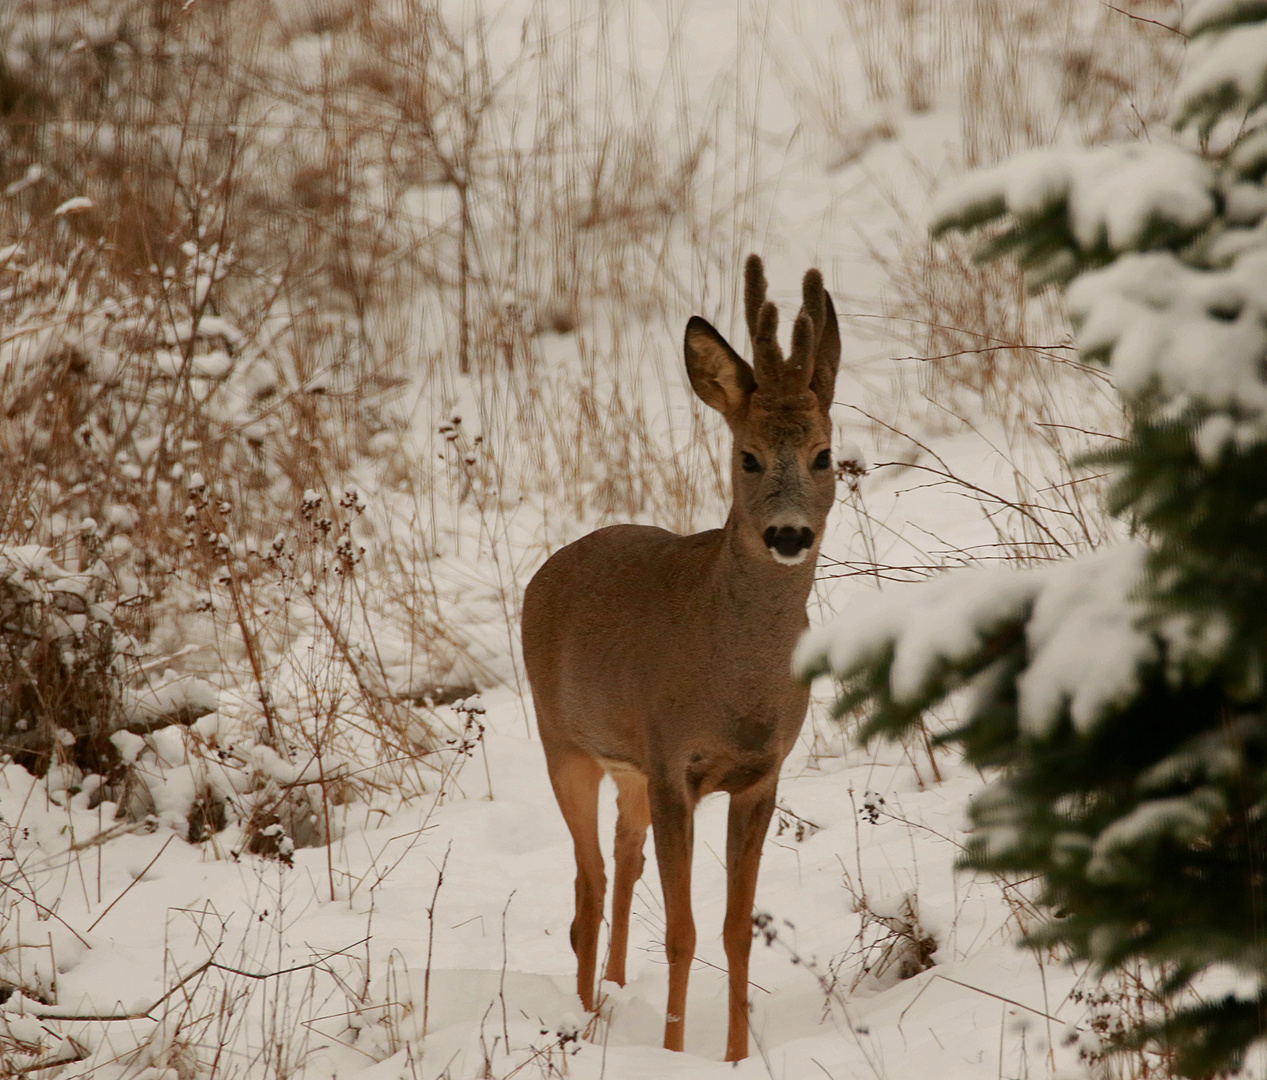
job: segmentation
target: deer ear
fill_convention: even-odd
[[[748,363],[731,347],[714,327],[699,316],[693,316],[687,323],[684,342],[685,362],[692,387],[699,398],[728,418],[743,406],[756,387],[754,375]]]
[[[830,412],[841,352],[841,344],[836,313],[829,293],[824,290],[822,294],[825,308],[823,328],[819,334],[814,357],[814,367],[809,386],[819,399],[824,411]]]

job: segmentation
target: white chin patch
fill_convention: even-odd
[[[778,563],[789,566],[801,564],[805,561],[809,553],[809,549],[802,549],[792,556],[785,555],[772,548],[768,548],[771,555]]]

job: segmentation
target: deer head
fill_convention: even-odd
[[[733,437],[731,470],[733,498],[730,520],[746,550],[794,566],[815,555],[834,497],[835,479],[831,451],[830,410],[840,355],[840,341],[836,313],[819,271],[811,269],[804,277],[802,305],[793,325],[791,354],[785,359],[777,339],[778,311],[766,297],[766,281],[761,260],[754,253],[745,265],[745,316],[753,344],[754,363],[751,367],[706,320],[694,315],[686,326],[684,349],[688,375],[697,396],[724,416]]]

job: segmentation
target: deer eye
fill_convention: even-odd
[[[744,471],[750,473],[757,473],[762,471],[760,463],[754,455],[745,451],[741,455],[741,463]]]
[[[823,470],[831,467],[832,462],[830,449],[824,449],[816,455],[812,466],[816,470]]]

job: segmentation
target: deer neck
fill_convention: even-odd
[[[713,571],[716,593],[747,629],[771,643],[785,641],[790,649],[807,624],[806,605],[813,582],[816,559],[811,555],[795,567],[778,563],[768,552],[759,537],[749,535],[732,512],[718,536]]]

